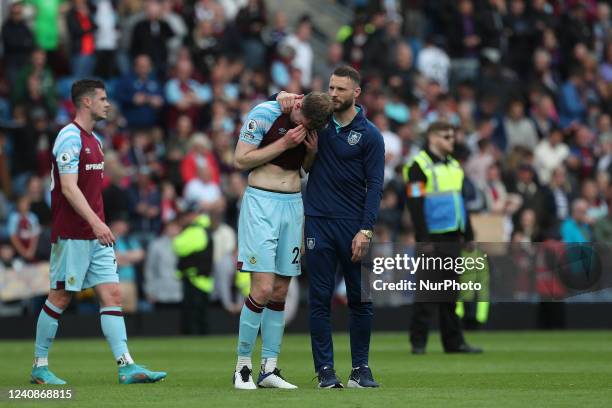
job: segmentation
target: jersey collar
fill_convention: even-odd
[[[364,115],[363,114],[363,110],[361,106],[356,104],[355,107],[357,111],[357,113],[351,122],[350,122],[344,126],[341,125],[332,114],[332,117],[333,123],[335,127],[337,134],[343,127],[345,128],[351,126],[357,119],[361,120]]]

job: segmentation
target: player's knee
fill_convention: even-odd
[[[272,284],[260,284],[251,288],[251,297],[258,303],[264,305],[269,301],[273,293],[273,288]]]
[[[270,300],[277,302],[284,302],[287,296],[288,290],[288,285],[280,285],[275,287],[271,295]]]
[[[119,285],[113,285],[105,290],[103,295],[101,301],[103,307],[112,306],[121,306],[121,293]]]
[[[64,310],[68,307],[71,300],[71,294],[64,290],[52,290],[49,294],[48,298],[49,302],[59,309]]]

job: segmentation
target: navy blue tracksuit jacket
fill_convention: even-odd
[[[361,302],[361,262],[351,263],[353,237],[362,229],[373,229],[378,213],[382,194],[384,167],[384,141],[380,132],[365,116],[361,107],[357,107],[358,113],[348,125],[342,127],[332,118],[326,128],[319,131],[318,154],[310,173],[305,195],[305,233],[306,263],[310,278],[309,296],[310,306],[310,326],[313,357],[316,372],[324,366],[334,367],[330,316],[330,303],[334,291],[337,266],[340,265],[345,280],[350,311],[350,339],[353,368],[368,364],[368,357],[372,317],[372,304]]]

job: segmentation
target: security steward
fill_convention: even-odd
[[[423,255],[430,258],[455,259],[460,256],[462,243],[470,243],[473,239],[472,227],[464,203],[463,184],[464,174],[460,164],[451,155],[454,149],[455,135],[453,126],[444,122],[433,122],[427,130],[426,147],[409,163],[403,169],[407,195],[407,204],[413,220],[417,245],[417,255]],[[481,353],[482,349],[470,346],[465,342],[459,317],[455,314],[457,291],[440,289],[416,291],[410,330],[410,338],[413,354],[425,354],[429,328],[434,311],[438,310],[441,335],[443,348],[446,353]],[[441,282],[449,279],[457,281],[459,275],[452,269],[448,270],[438,264],[432,268],[421,268],[416,272],[417,286],[420,281]]]
[[[173,249],[178,259],[177,275],[183,282],[183,296],[181,325],[183,334],[206,334],[208,330],[207,312],[210,295],[214,289],[213,268],[213,241],[210,231],[211,221],[208,215],[198,213],[196,208],[191,207],[182,215],[181,220],[184,227],[183,231],[173,239]]]

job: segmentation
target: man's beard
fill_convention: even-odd
[[[334,112],[342,112],[347,110],[351,107],[352,107],[354,103],[354,99],[348,99],[340,104],[339,106],[334,108]]]

